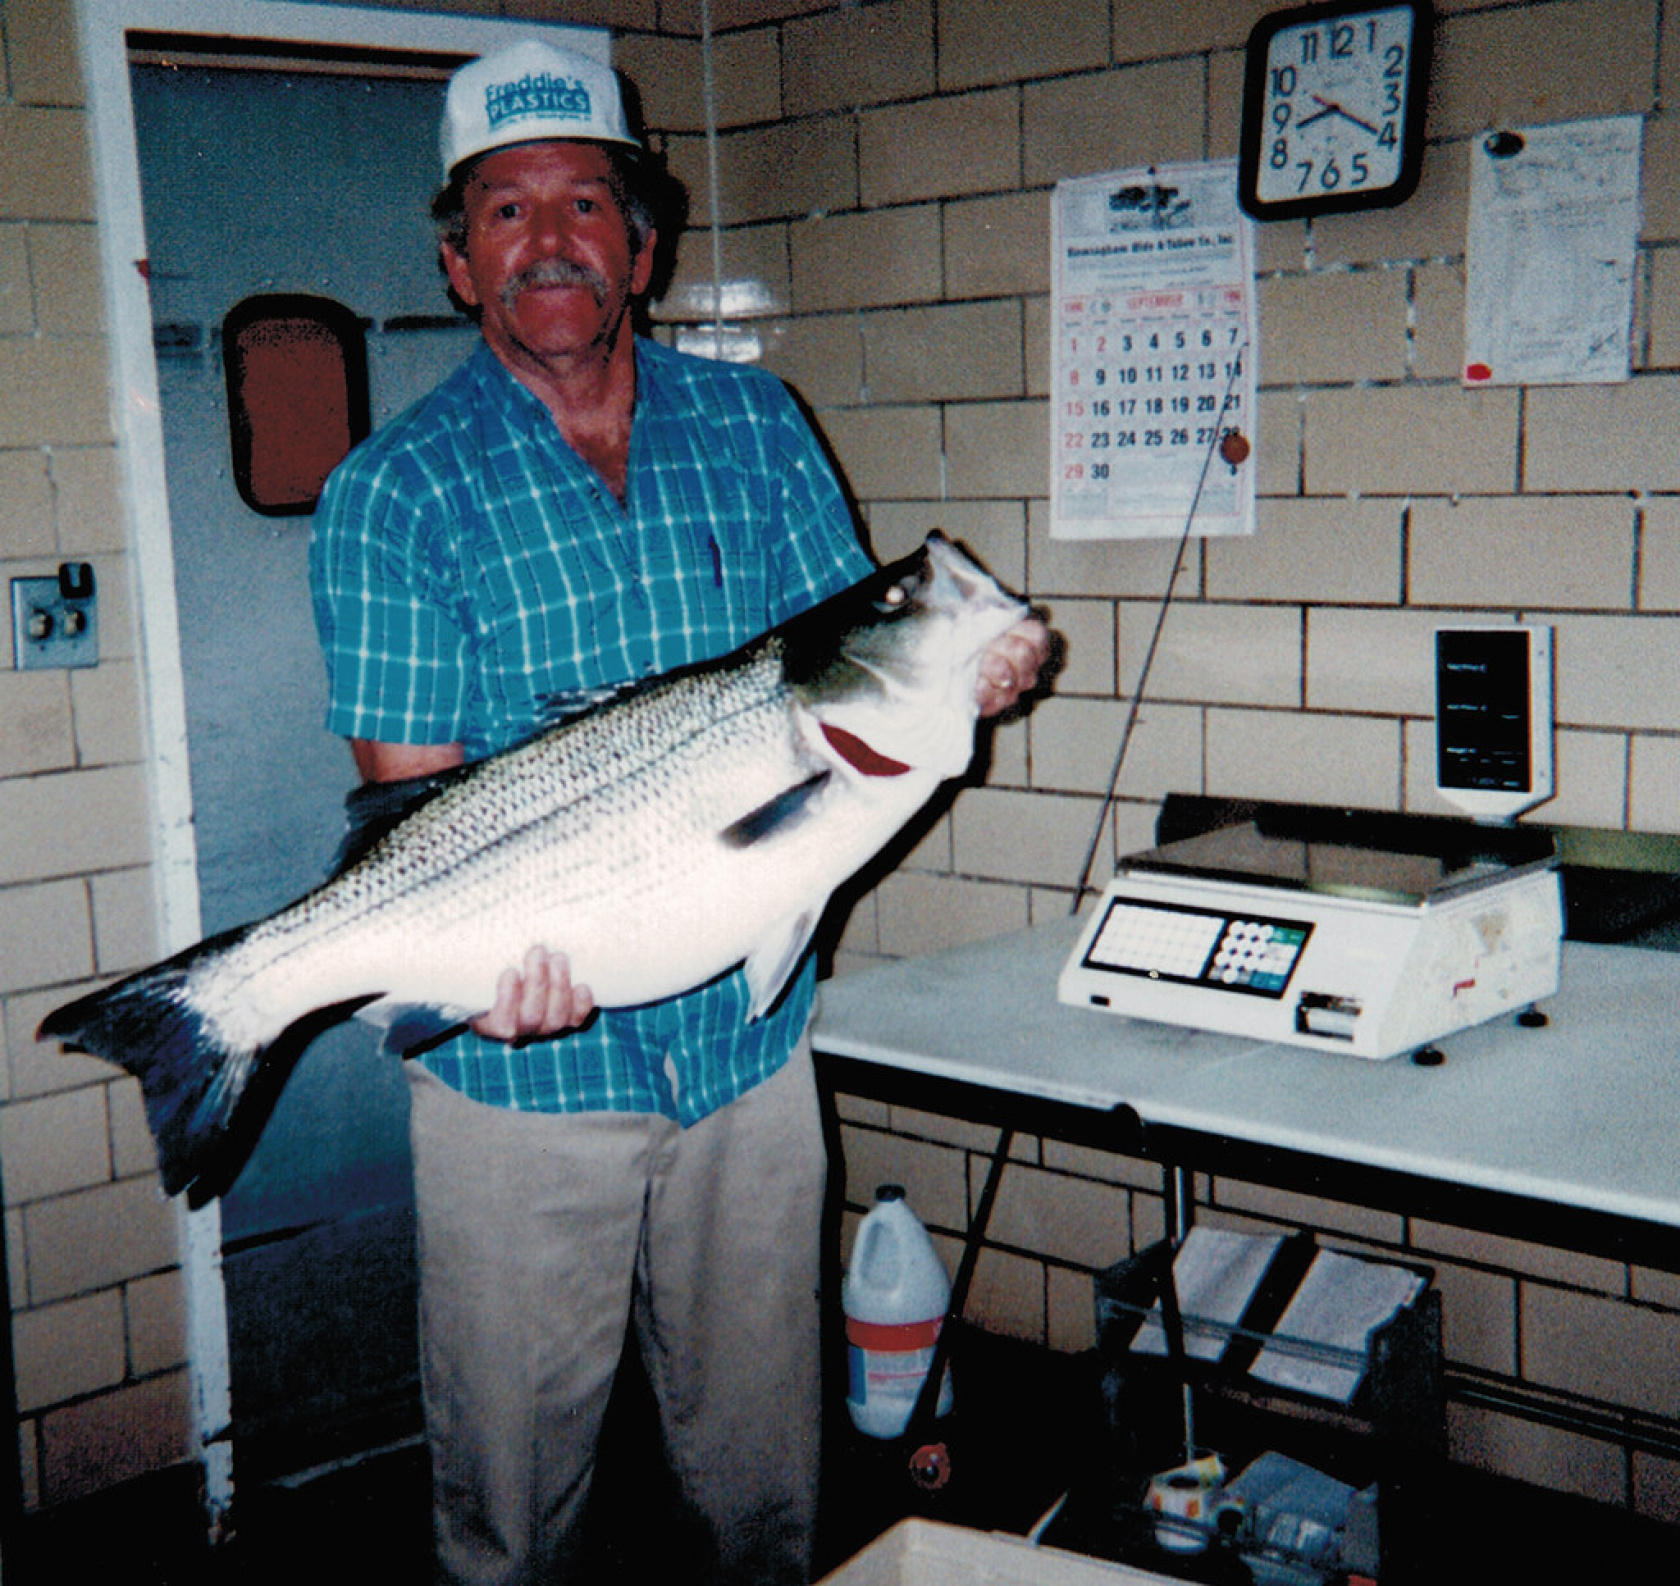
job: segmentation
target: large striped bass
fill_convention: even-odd
[[[490,1008],[498,976],[539,942],[562,950],[599,1007],[636,1006],[678,994],[744,964],[756,1019],[772,1005],[797,967],[834,889],[866,863],[973,756],[978,670],[983,651],[1029,612],[956,546],[935,534],[920,551],[727,657],[628,690],[514,748],[434,779],[396,816],[353,836],[338,872],[319,888],[262,921],[218,936],[49,1014],[37,1034],[117,1062],[140,1080],[165,1190],[206,1200],[231,1182],[292,1063],[323,1024],[352,1015],[432,1033]]]

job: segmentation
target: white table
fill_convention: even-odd
[[[912,1075],[934,1083],[929,1096],[986,1098],[990,1117],[1076,1138],[1102,1139],[1178,1168],[1204,1166],[1276,1183],[1342,1176],[1360,1192],[1343,1196],[1429,1215],[1448,1203],[1461,1223],[1680,1271],[1680,956],[1634,948],[1565,943],[1560,991],[1541,1005],[1550,1022],[1533,1029],[1506,1017],[1434,1043],[1445,1061],[1427,1068],[1405,1056],[1381,1062],[1151,1023],[1058,1003],[1054,983],[1078,930],[1071,919],[927,957],[899,961],[824,983],[813,1038],[833,1084],[867,1093]]]

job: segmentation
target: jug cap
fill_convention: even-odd
[[[904,1200],[906,1196],[906,1192],[903,1186],[895,1184],[883,1184],[877,1187],[875,1194],[876,1203],[881,1203]]]

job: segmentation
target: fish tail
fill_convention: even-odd
[[[177,956],[56,1009],[38,1026],[37,1039],[56,1039],[71,1049],[90,1053],[120,1065],[139,1081],[166,1194],[188,1193],[191,1205],[200,1205],[227,1189],[243,1166],[301,1048],[285,1054],[280,1041],[264,1045],[236,1045],[221,1037],[194,998],[194,969],[237,944],[247,932],[241,929],[205,941]]]

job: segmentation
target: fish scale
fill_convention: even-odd
[[[515,748],[448,776],[373,841],[357,836],[356,857],[323,885],[271,917],[213,939],[48,1014],[39,1034],[117,1062],[139,1077],[165,1188],[201,1202],[231,1183],[266,1115],[247,1094],[271,1098],[318,1022],[356,1012],[408,1030],[418,1009],[437,1026],[490,1007],[499,975],[539,944],[561,951],[604,1009],[660,1001],[743,965],[755,1018],[769,1009],[797,967],[828,898],[972,757],[980,655],[1028,612],[961,550],[936,535],[919,552],[728,657],[629,690]]]

